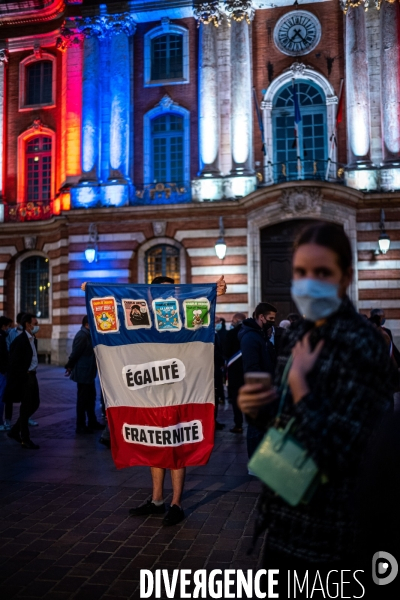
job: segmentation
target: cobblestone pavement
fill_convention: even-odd
[[[263,540],[259,540],[252,556],[247,555],[252,536],[259,482],[247,474],[245,437],[229,433],[228,429],[233,425],[231,409],[220,407],[219,420],[226,424],[226,431],[216,432],[215,449],[208,466],[188,469],[183,502],[186,518],[178,527],[164,528],[161,523],[162,517],[130,518],[127,509],[148,499],[151,489],[150,469],[138,467],[116,471],[108,450],[98,442],[99,434],[78,437],[75,433],[75,384],[63,377],[63,370],[59,367],[40,365],[39,376],[42,404],[35,416],[40,426],[31,429],[31,438],[42,447],[37,451],[27,451],[0,432],[0,581],[1,599],[8,600],[13,598],[57,600],[77,599],[94,600],[139,598],[138,582],[140,569],[213,569],[256,569]],[[171,488],[169,477],[166,483],[168,503]]]

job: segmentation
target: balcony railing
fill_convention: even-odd
[[[276,184],[292,181],[311,180],[327,181],[344,184],[345,165],[340,163],[335,163],[331,161],[324,161],[302,160],[300,161],[292,161],[276,163],[268,163],[266,171],[266,179],[265,183]]]
[[[53,201],[32,201],[32,202],[13,204],[4,204],[4,220],[7,222],[37,221],[49,219],[53,216]]]
[[[152,205],[165,204],[186,203],[191,202],[191,181],[185,182],[161,182],[145,184],[139,184],[135,183],[135,192],[130,204],[137,205]]]

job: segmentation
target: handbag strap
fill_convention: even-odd
[[[289,372],[293,362],[293,354],[289,358],[287,363],[283,372],[280,389],[281,393],[280,401],[277,415],[276,416],[276,420],[278,420],[282,413],[284,405],[287,395],[289,385],[288,382],[288,378]]]

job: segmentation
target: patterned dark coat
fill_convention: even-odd
[[[318,328],[308,321],[302,321],[295,330],[288,332],[282,353],[278,360],[276,379],[278,386],[293,346],[309,331],[312,349],[323,338],[324,345],[315,366],[307,378],[311,392],[295,405],[289,389],[282,415],[283,426],[294,416],[296,422],[295,437],[310,453],[323,473],[328,477],[328,483],[321,484],[308,505],[290,506],[264,485],[259,504],[259,516],[256,528],[259,532],[268,527],[267,545],[270,552],[277,551],[311,562],[334,561],[353,554],[355,527],[351,508],[356,480],[367,445],[385,413],[393,404],[393,394],[399,374],[389,358],[388,349],[382,337],[366,319],[358,314],[349,299],[345,298],[338,312]],[[260,414],[255,424],[267,429],[278,409],[276,405]]]

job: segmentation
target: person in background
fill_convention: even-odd
[[[228,382],[228,396],[232,404],[234,419],[234,427],[230,429],[230,432],[239,434],[243,433],[243,415],[237,405],[237,397],[240,387],[244,384],[243,371],[243,363],[240,342],[238,337],[241,330],[243,321],[247,318],[244,313],[236,313],[232,319],[232,325],[231,329],[227,331],[226,340],[226,354]]]
[[[35,315],[26,312],[20,321],[23,331],[12,343],[10,347],[7,375],[7,384],[4,397],[6,404],[10,401],[20,401],[20,411],[18,419],[8,432],[8,436],[22,445],[26,449],[39,449],[39,446],[30,439],[29,420],[39,407],[40,403],[39,389],[36,372],[38,366],[37,343],[35,335],[39,330],[38,320]]]
[[[270,374],[273,379],[274,367],[274,350],[268,337],[271,330],[271,323],[274,322],[276,311],[274,307],[268,303],[260,303],[255,310],[255,318],[249,318],[244,321],[241,329],[238,334],[243,363],[243,370],[244,374],[251,372],[265,372]],[[259,429],[252,424],[249,424],[247,430],[247,449],[249,459],[253,455],[263,436]]]
[[[291,324],[291,328],[295,327],[302,319],[302,317],[297,313],[290,313],[287,317],[287,319],[290,323]]]
[[[21,324],[21,321],[25,313],[21,312],[17,314],[16,321],[16,327],[10,329],[9,333],[7,337],[7,345],[9,351],[10,349],[11,343],[15,340],[17,336],[21,334],[23,330],[23,328]]]
[[[72,352],[65,367],[67,376],[70,376],[71,380],[77,383],[77,407],[76,434],[82,434],[93,433],[94,430],[102,430],[106,427],[97,421],[95,411],[96,393],[95,380],[97,373],[97,366],[89,326],[88,318],[86,314],[82,321],[82,326],[75,336],[72,347]]]
[[[222,353],[225,359],[225,347],[227,331],[226,326],[226,322],[224,318],[216,316],[215,319],[215,330],[220,342],[221,348]]]
[[[3,418],[5,409],[5,405],[3,402],[3,398],[6,386],[7,378],[6,374],[8,365],[8,353],[7,342],[6,342],[12,320],[2,315],[0,318],[0,431],[7,431],[10,429],[10,425],[6,424]]]
[[[214,376],[215,398],[215,412],[214,410],[215,426],[215,430],[223,430],[226,426],[217,420],[219,404],[224,404],[225,400],[224,385],[224,370],[225,362],[220,341],[217,334],[215,335],[214,352]]]
[[[285,330],[290,328],[291,322],[288,320],[282,320],[279,324],[279,328],[285,329]]]
[[[353,276],[351,243],[342,228],[331,223],[319,223],[310,226],[301,233],[294,246],[292,296],[304,318],[289,334],[287,342],[279,358],[275,380],[280,385],[289,360],[290,364],[287,375],[288,393],[284,396],[280,423],[283,428],[294,417],[293,436],[315,462],[323,478],[309,502],[291,506],[265,485],[259,504],[258,532],[268,528],[263,569],[282,569],[282,580],[289,569],[294,570],[303,578],[307,569],[313,580],[317,568],[324,578],[329,570],[351,568],[357,558],[355,544],[357,530],[353,499],[357,480],[368,446],[384,416],[393,409],[393,393],[398,381],[398,372],[388,355],[387,347],[381,335],[356,311],[347,294]],[[274,424],[281,399],[276,389],[264,390],[262,385],[254,384],[241,387],[238,404],[253,423],[265,431]],[[379,497],[379,511],[386,510]]]
[[[386,321],[384,309],[375,308],[370,311],[370,321],[374,322],[379,328],[389,336],[392,344],[392,354],[395,361],[399,369],[400,367],[400,352],[396,346],[393,341],[393,336],[391,330],[385,327],[384,326]]]

